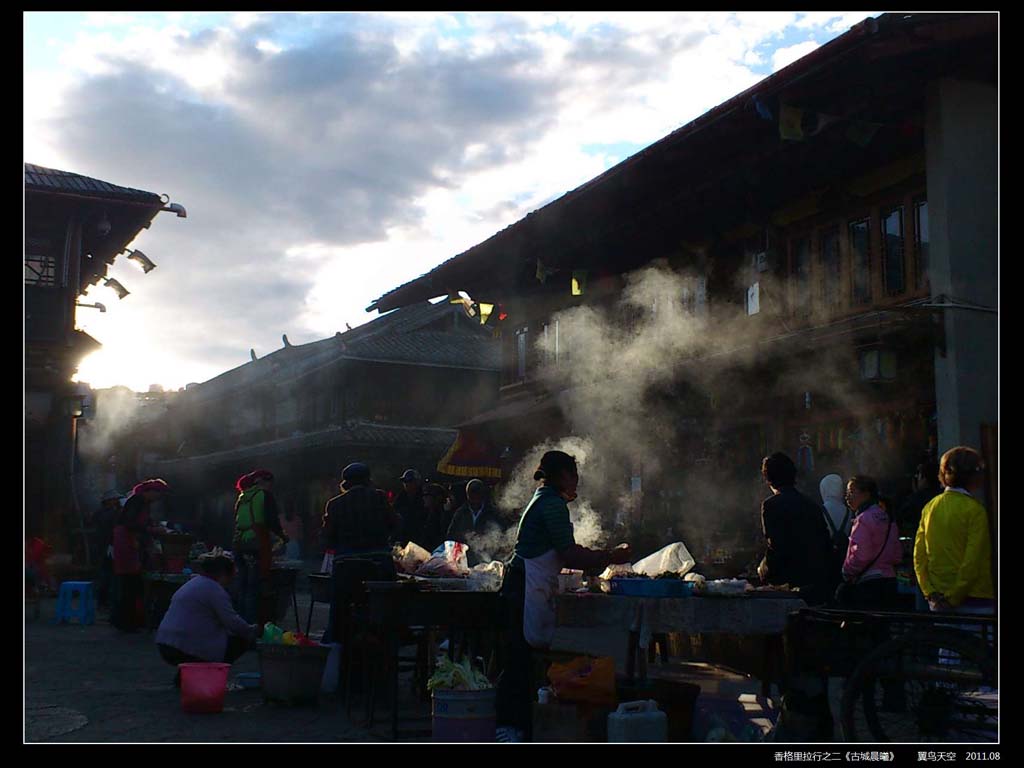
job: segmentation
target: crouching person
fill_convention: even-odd
[[[194,576],[175,593],[156,634],[156,642],[162,658],[168,663],[174,665],[191,662],[217,662],[232,663],[253,646],[257,637],[258,625],[246,623],[234,609],[227,589],[235,573],[234,561],[228,555],[214,554],[200,557],[202,574]],[[180,672],[175,678],[175,684],[180,686]]]

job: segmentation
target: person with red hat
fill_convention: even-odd
[[[263,582],[269,578],[272,565],[272,552],[271,533],[275,534],[287,544],[288,539],[281,527],[277,504],[272,491],[274,476],[270,471],[263,469],[248,473],[237,480],[236,489],[239,493],[235,506],[235,527],[232,544],[239,580],[240,613],[247,622],[256,623],[260,620],[259,609]]]
[[[151,507],[168,491],[168,485],[163,479],[149,479],[134,486],[121,511],[113,530],[113,551],[114,595],[110,620],[111,624],[123,632],[136,632],[144,626],[143,605],[143,570],[148,564],[148,547],[150,535],[161,529],[151,521]]]

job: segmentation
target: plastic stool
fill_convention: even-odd
[[[53,623],[58,624],[77,617],[81,625],[90,625],[95,623],[95,601],[92,581],[65,581],[60,584],[56,613]],[[73,609],[73,600],[76,593],[80,599],[77,609]]]

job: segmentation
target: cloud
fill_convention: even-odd
[[[777,71],[792,63],[821,46],[817,43],[812,41],[808,41],[791,46],[777,49],[772,56],[772,68],[773,72]]]
[[[584,147],[648,144],[761,79],[751,68],[808,16],[788,12],[748,14],[634,14],[576,13],[480,14],[247,14],[176,17],[141,15],[133,25],[83,27],[62,50],[60,74],[26,73],[26,159],[169,195],[189,209],[188,220],[162,215],[136,241],[161,267],[145,277],[119,261],[113,272],[133,293],[104,315],[80,313],[81,323],[107,347],[82,370],[98,382],[115,372],[141,388],[157,380],[172,386],[207,377],[280,345],[281,332],[297,344],[370,319],[362,310],[373,298],[495,233],[535,208],[603,172],[612,159]],[[799,43],[775,52],[773,66],[817,44]]]

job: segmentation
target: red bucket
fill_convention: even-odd
[[[223,704],[227,686],[228,673],[232,665],[225,663],[183,663],[178,666],[181,676],[181,701],[183,711],[187,713],[218,713],[223,711]]]

